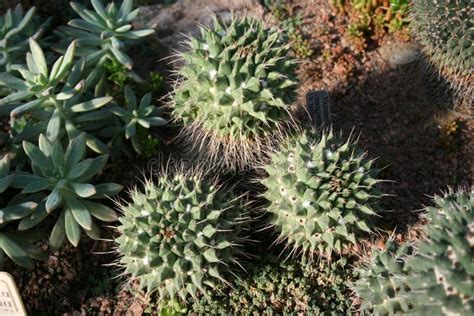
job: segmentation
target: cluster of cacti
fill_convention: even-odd
[[[201,27],[201,38],[189,40],[190,50],[180,56],[186,63],[179,71],[180,77],[172,98],[173,116],[184,124],[185,139],[192,148],[199,150],[201,157],[208,157],[216,164],[232,170],[246,168],[259,157],[264,149],[262,144],[284,123],[289,119],[289,109],[296,96],[297,79],[295,75],[296,61],[289,56],[289,45],[285,43],[277,30],[265,27],[263,22],[252,18],[233,19],[228,26],[215,18],[213,28]]]
[[[474,36],[473,7],[471,1],[461,0],[449,0],[445,1],[437,0],[414,0],[412,8],[412,28],[424,51],[433,65],[439,70],[440,74],[450,82],[457,93],[467,102],[468,106],[472,108],[472,101],[474,98],[474,79],[473,75],[474,63]]]
[[[178,172],[173,176],[161,176],[155,185],[151,182],[145,183],[144,193],[137,190],[131,191],[131,202],[122,206],[123,215],[120,219],[121,224],[118,228],[121,236],[116,239],[121,264],[125,267],[125,271],[140,281],[140,287],[152,292],[158,291],[160,299],[175,298],[179,297],[184,301],[189,298],[197,298],[198,292],[204,295],[221,283],[228,283],[225,279],[232,265],[236,264],[242,251],[241,244],[245,227],[247,223],[246,212],[242,203],[242,199],[226,192],[213,182],[196,175],[191,176]]]
[[[356,287],[356,291],[363,301],[362,308],[368,311],[377,312],[381,315],[393,315],[397,313],[417,313],[437,315],[471,315],[474,311],[474,272],[473,268],[474,252],[474,192],[461,192],[455,193],[451,192],[445,196],[435,198],[436,207],[427,207],[427,217],[429,222],[425,228],[426,238],[415,244],[413,254],[397,253],[396,258],[386,253],[379,254],[369,268],[373,270],[363,272],[362,277]],[[403,250],[411,246],[403,246]]]
[[[263,196],[270,202],[267,209],[272,215],[271,224],[275,226],[280,233],[280,239],[285,240],[296,250],[311,254],[315,251],[328,256],[333,252],[340,252],[351,243],[355,245],[358,234],[371,232],[371,220],[376,214],[375,201],[381,195],[375,185],[380,181],[376,179],[378,171],[372,167],[374,160],[369,160],[351,139],[345,140],[331,132],[321,132],[309,131],[290,137],[282,143],[279,149],[271,155],[271,163],[264,167],[268,175],[262,182],[267,189]]]

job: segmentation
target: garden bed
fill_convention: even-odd
[[[453,188],[472,186],[474,170],[474,122],[471,114],[463,110],[452,111],[451,98],[436,92],[438,83],[433,81],[415,41],[411,41],[407,27],[403,26],[391,33],[386,26],[363,34],[347,34],[356,16],[349,5],[343,11],[328,0],[304,0],[279,5],[271,1],[259,8],[270,24],[282,26],[283,32],[295,32],[301,36],[293,53],[300,56],[297,73],[300,81],[294,113],[305,123],[306,93],[316,90],[329,91],[332,114],[332,128],[346,137],[354,135],[360,147],[366,149],[371,157],[377,157],[376,166],[381,169],[379,178],[387,181],[381,183],[380,190],[386,195],[381,198],[380,208],[384,210],[376,220],[377,233],[359,243],[347,258],[335,260],[329,268],[316,262],[309,268],[302,267],[298,258],[290,257],[282,266],[278,258],[284,246],[271,246],[276,234],[272,231],[254,232],[251,238],[264,241],[247,247],[252,259],[247,259],[250,273],[240,273],[241,279],[230,292],[233,300],[228,302],[218,294],[213,298],[216,306],[204,301],[194,303],[194,310],[200,314],[224,313],[225,309],[264,313],[274,312],[319,313],[348,313],[357,310],[357,300],[353,296],[349,283],[358,277],[351,271],[372,247],[383,248],[390,231],[398,242],[420,238],[420,226],[425,222],[419,213],[425,206],[433,204],[432,197]],[[117,262],[118,258],[113,240],[117,236],[116,223],[102,223],[102,240],[83,238],[78,248],[66,243],[60,250],[50,251],[47,241],[39,245],[50,255],[45,262],[36,262],[33,270],[24,269],[9,262],[5,268],[15,278],[29,315],[123,315],[155,314],[160,303],[139,293],[137,282],[125,283]],[[179,160],[183,148],[173,140],[180,130],[178,124],[150,129],[153,140],[147,157],[119,160],[111,163],[96,177],[102,182],[115,182],[131,188],[135,185],[141,186],[142,173],[149,176],[150,166],[160,168],[170,156]],[[158,25],[153,39],[144,40],[130,52],[138,73],[150,83],[149,72],[154,71],[159,87],[146,87],[154,92],[155,105],[165,109],[169,92],[173,90],[173,66],[169,64],[170,51],[159,38],[169,39],[169,30],[160,30]],[[172,9],[180,3],[143,8],[146,13]],[[409,54],[407,61],[393,62],[402,54]],[[129,200],[126,190],[121,192],[119,198]],[[259,260],[260,253],[268,254]]]

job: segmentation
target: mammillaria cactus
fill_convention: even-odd
[[[415,245],[416,251],[412,254],[401,257],[404,262],[398,262],[400,269],[393,269],[394,265],[379,268],[379,275],[390,275],[392,280],[398,280],[390,287],[375,287],[373,280],[380,281],[380,277],[374,278],[373,273],[363,274],[356,290],[363,301],[362,308],[375,311],[379,306],[380,301],[392,302],[391,306],[396,308],[379,310],[381,315],[393,315],[398,312],[410,312],[429,315],[473,315],[474,309],[474,192],[451,192],[443,197],[435,197],[436,207],[427,207],[427,217],[430,221],[425,228],[426,238]]]
[[[357,235],[363,232],[371,232],[370,221],[376,213],[374,202],[381,195],[375,186],[379,182],[376,178],[378,171],[372,167],[373,161],[366,158],[366,154],[357,148],[350,140],[344,141],[331,131],[320,135],[316,132],[310,131],[291,137],[285,141],[276,152],[271,155],[271,162],[264,168],[269,175],[261,181],[267,189],[263,196],[270,202],[267,209],[272,215],[271,224],[275,226],[280,233],[280,239],[285,240],[297,250],[312,255],[314,251],[318,251],[323,255],[329,255],[333,252],[340,252],[350,243],[355,244]]]
[[[118,228],[121,234],[116,240],[121,263],[125,268],[126,273],[139,280],[141,287],[150,292],[158,291],[160,299],[169,299],[180,298],[184,300],[190,297],[197,298],[198,292],[204,295],[220,283],[228,283],[225,278],[232,264],[237,263],[237,256],[241,253],[240,244],[247,219],[241,200],[223,191],[212,182],[203,179],[199,176],[188,176],[178,172],[175,177],[161,176],[156,184],[146,181],[143,193],[136,190],[131,191],[131,203],[122,206],[123,216],[119,219],[121,224]]]
[[[468,104],[472,109],[472,101],[474,98],[474,79],[473,75],[474,63],[474,34],[473,9],[472,2],[467,0],[449,0],[445,1],[435,0],[414,0],[412,10],[412,26],[415,34],[421,44],[424,51],[434,65],[440,72],[452,85],[455,90],[470,104]]]
[[[181,54],[181,58],[187,63],[179,70],[180,77],[172,99],[173,114],[177,120],[183,122],[185,129],[185,135],[191,148],[197,149],[202,156],[215,160],[217,164],[222,163],[222,167],[233,170],[244,168],[265,150],[261,143],[266,141],[289,117],[289,107],[296,97],[296,89],[297,81],[295,73],[296,63],[289,55],[289,45],[283,42],[281,35],[274,29],[267,29],[261,21],[249,18],[233,19],[228,27],[214,17],[214,28],[202,27],[200,39],[189,39],[190,50]]]
[[[355,291],[362,301],[361,306],[361,311],[373,312],[374,315],[393,315],[397,313],[405,313],[409,311],[413,308],[412,297],[410,293],[410,289],[406,283],[406,279],[408,268],[405,262],[405,258],[414,251],[410,244],[399,246],[394,242],[389,239],[385,250],[374,250],[367,264],[362,268],[358,269],[359,279],[355,287]]]

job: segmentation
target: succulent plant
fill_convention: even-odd
[[[453,87],[468,103],[472,109],[472,101],[474,98],[473,78],[474,58],[474,23],[472,17],[473,13],[472,2],[464,0],[449,0],[445,1],[435,0],[415,0],[412,6],[412,28],[424,51],[432,63],[447,80],[451,83]]]
[[[9,186],[13,183],[15,174],[10,174],[10,160],[8,156],[9,155],[4,155],[0,161],[0,194],[4,193]]]
[[[34,40],[30,40],[31,54],[27,53],[27,60],[28,68],[20,66],[11,67],[20,72],[24,80],[19,79],[7,73],[0,73],[0,82],[15,92],[0,100],[0,106],[11,106],[10,114],[13,119],[13,126],[18,118],[26,113],[30,114],[30,118],[23,128],[14,129],[14,141],[19,142],[26,140],[36,140],[39,134],[45,132],[50,142],[56,141],[64,130],[71,140],[83,130],[99,129],[101,125],[97,126],[99,121],[106,122],[111,116],[110,111],[98,111],[112,101],[112,97],[104,97],[94,98],[85,92],[85,87],[87,80],[83,80],[86,59],[73,62],[76,44],[72,42],[65,55],[58,58],[51,70],[48,69],[43,51]],[[109,148],[91,133],[87,133],[87,144],[90,148],[99,153],[107,153]]]
[[[132,89],[126,85],[124,92],[125,100],[125,107],[116,106],[111,109],[112,113],[119,117],[124,123],[122,129],[125,135],[125,138],[131,140],[133,147],[138,153],[142,153],[140,140],[137,134],[137,129],[148,129],[152,126],[160,126],[166,124],[166,120],[160,117],[156,106],[151,105],[152,96],[151,93],[146,94],[140,101],[139,105],[136,96]]]
[[[4,207],[0,206],[0,268],[3,267],[5,256],[6,255],[16,263],[27,268],[33,268],[34,264],[32,258],[37,259],[44,259],[44,254],[38,246],[32,244],[40,239],[41,235],[38,231],[16,231],[12,229],[12,225],[7,226],[15,221],[25,217],[33,213],[37,208],[37,203],[30,201],[17,201],[17,199],[13,199]],[[4,194],[9,186],[15,181],[15,174],[10,172],[10,159],[6,154],[0,161],[0,194]]]
[[[351,139],[345,141],[331,131],[320,134],[314,131],[308,131],[288,138],[271,157],[271,162],[264,167],[268,176],[261,181],[267,189],[263,196],[269,201],[267,209],[272,215],[271,223],[280,233],[280,240],[286,239],[289,245],[293,246],[295,251],[300,250],[305,254],[309,252],[310,256],[317,250],[322,255],[329,255],[333,252],[341,252],[345,246],[356,243],[356,238],[360,233],[371,232],[370,220],[376,215],[376,199],[381,196],[375,185],[380,181],[376,179],[378,171],[372,167],[374,160],[366,159],[366,153],[358,149]]]
[[[406,313],[413,309],[412,295],[409,293],[411,289],[407,286],[406,279],[409,269],[405,263],[405,258],[413,252],[413,247],[409,243],[399,246],[390,239],[386,245],[386,250],[374,250],[367,264],[363,267],[358,269],[359,279],[356,284],[355,291],[361,299],[361,310],[376,315],[394,315],[398,313]]]
[[[215,17],[213,28],[202,27],[200,39],[193,38],[188,41],[190,50],[181,54],[181,58],[187,63],[179,70],[180,78],[176,85],[172,100],[173,116],[184,124],[185,130],[184,134],[192,149],[197,149],[201,155],[223,163],[224,168],[240,169],[252,162],[263,150],[262,143],[289,119],[289,107],[296,97],[297,80],[295,73],[296,61],[289,56],[289,46],[276,29],[266,28],[263,22],[252,18],[233,19],[228,27]]]
[[[126,44],[132,40],[136,40],[150,35],[155,31],[150,29],[136,30],[132,30],[132,23],[139,13],[139,9],[133,10],[133,0],[124,0],[119,8],[115,3],[111,1],[105,8],[101,0],[90,0],[94,10],[90,10],[77,2],[70,2],[71,7],[80,17],[80,19],[74,19],[69,22],[69,27],[59,27],[60,31],[64,33],[67,39],[72,38],[77,40],[80,55],[85,56],[92,53],[101,54],[103,58],[99,65],[108,59],[113,58],[127,68],[132,69],[133,65],[133,61],[124,51]]]
[[[427,207],[427,217],[429,221],[425,228],[426,238],[418,242],[415,247],[416,251],[412,254],[400,257],[402,261],[397,261],[395,265],[386,264],[385,268],[379,264],[374,271],[363,275],[357,291],[363,301],[362,307],[367,310],[378,309],[381,315],[393,315],[400,312],[427,315],[471,315],[474,311],[474,271],[473,267],[474,247],[474,192],[450,192],[443,197],[435,197],[436,207]],[[380,280],[394,282],[385,287],[376,286]],[[388,279],[373,276],[374,274],[391,277]],[[379,305],[382,301],[386,301],[384,305]]]
[[[0,225],[0,267],[3,267],[5,256],[6,255],[14,262],[19,265],[30,269],[34,268],[34,263],[33,259],[39,260],[43,260],[47,259],[47,255],[41,250],[41,248],[34,244],[42,238],[42,234],[38,230],[24,231],[13,231],[15,230],[4,231],[4,225]]]
[[[39,39],[45,30],[48,21],[41,25],[36,25],[39,23],[35,23],[35,17],[36,9],[33,7],[25,13],[20,3],[14,10],[8,9],[4,16],[0,16],[0,72],[10,72],[10,69],[13,64],[21,63],[24,55],[28,48],[28,39],[30,38]]]
[[[44,204],[44,208],[39,209],[30,216],[23,218],[19,225],[23,229],[29,229],[37,225],[54,211],[60,208],[61,212],[51,233],[50,242],[53,248],[59,248],[66,237],[76,247],[81,239],[81,227],[90,238],[99,238],[99,228],[94,222],[93,218],[108,222],[116,221],[116,214],[112,209],[102,204],[88,200],[110,197],[114,195],[122,189],[121,185],[109,183],[94,185],[88,183],[92,177],[102,170],[108,158],[107,154],[95,158],[83,159],[86,152],[86,143],[85,134],[83,133],[70,142],[65,153],[61,144],[57,141],[52,144],[42,133],[39,138],[39,148],[28,142],[23,142],[23,148],[30,161],[33,174],[18,171],[11,187],[22,189],[22,193],[28,194],[43,192],[47,194]]]
[[[155,184],[146,181],[143,193],[135,189],[131,194],[131,202],[122,206],[123,216],[119,219],[121,224],[118,228],[120,235],[116,240],[121,257],[120,262],[125,268],[125,273],[140,282],[140,287],[150,292],[158,292],[160,300],[180,298],[184,301],[189,298],[197,298],[200,294],[204,295],[221,283],[229,284],[225,279],[233,264],[237,263],[237,256],[242,253],[241,244],[243,231],[247,220],[241,200],[222,190],[214,183],[199,176],[190,176],[179,172],[173,177],[161,176]]]

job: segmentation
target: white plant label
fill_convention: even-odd
[[[5,316],[25,316],[27,315],[15,282],[10,274],[6,272],[0,272],[0,315]]]

